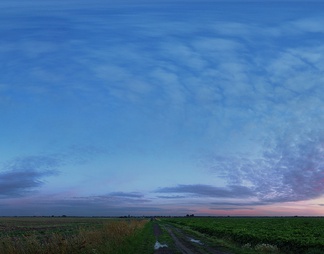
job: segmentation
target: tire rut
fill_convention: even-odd
[[[177,248],[181,253],[186,254],[229,254],[231,253],[221,251],[209,246],[205,243],[204,239],[195,239],[198,237],[193,237],[184,232],[180,229],[174,227],[170,225],[164,225],[164,227],[169,234],[172,238]]]

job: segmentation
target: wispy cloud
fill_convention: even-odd
[[[261,202],[282,202],[308,200],[318,197],[324,194],[324,161],[322,155],[324,151],[324,141],[323,136],[319,133],[310,133],[304,134],[300,133],[299,135],[295,135],[292,139],[288,137],[282,137],[277,139],[275,143],[265,149],[261,158],[257,159],[252,159],[241,157],[214,157],[212,164],[212,171],[225,179],[229,183],[244,186],[248,186],[256,195]]]
[[[7,215],[9,214],[14,215],[60,215],[64,214],[69,215],[92,216],[113,216],[136,215],[146,215],[167,214],[169,210],[166,208],[151,203],[151,200],[145,198],[143,194],[136,192],[116,192],[103,195],[94,196],[64,197],[62,198],[50,196],[36,195],[28,197],[22,197],[19,199],[12,199],[2,200],[2,204],[5,204],[5,209],[2,209],[2,214]],[[23,206],[23,212],[19,211]]]
[[[167,196],[163,195],[164,196],[157,196],[157,198],[162,199],[183,199],[187,197],[183,195],[171,195]]]
[[[144,204],[152,201],[146,198],[145,198],[143,194],[136,192],[114,192],[104,195],[93,196],[79,197],[75,197],[70,200],[82,200],[87,201],[90,203],[100,203],[104,204],[108,206],[123,206],[133,204]]]
[[[293,21],[290,24],[293,29],[295,29],[296,32],[303,33],[324,33],[324,29],[321,25],[321,24],[324,20],[323,17],[308,17],[310,18],[306,18]]]
[[[219,207],[229,206],[238,207],[257,206],[261,206],[269,204],[269,203],[261,201],[260,201],[238,200],[240,201],[232,202],[212,202],[211,204],[216,206]]]
[[[5,163],[0,173],[0,198],[6,198],[22,196],[27,194],[36,188],[41,186],[44,182],[44,178],[54,175],[58,174],[57,168],[60,164],[60,162],[57,158],[48,156],[28,156],[15,159],[9,162]]]
[[[221,210],[228,211],[243,210],[255,210],[255,208],[243,207],[237,208],[239,207],[221,207],[223,208],[218,207],[216,208],[209,208],[212,210],[219,210],[217,211]]]
[[[106,201],[102,201],[94,200],[90,201],[86,199],[67,199],[63,200],[47,199],[29,199],[27,200],[21,200],[21,203],[6,203],[1,212],[4,215],[16,215],[21,216],[30,215],[61,215],[94,216],[117,216],[134,215],[138,216],[145,215],[154,215],[169,214],[170,209],[166,208],[139,203],[127,204],[123,203],[118,205],[114,204],[113,205]]]
[[[135,198],[143,198],[144,196],[143,194],[136,192],[112,192],[108,195],[118,197]]]
[[[156,190],[157,193],[183,193],[190,194],[193,196],[200,196],[218,198],[233,198],[246,197],[250,197],[254,196],[253,192],[248,188],[244,186],[236,186],[234,185],[226,187],[226,188],[210,186],[210,185],[197,184],[195,185],[180,185],[173,187],[164,187]]]
[[[81,18],[74,13],[70,18],[60,19],[58,15],[52,15],[48,22],[52,22],[78,34],[85,31],[92,35],[78,42],[71,36],[67,35],[65,41],[50,43],[48,39],[37,36],[47,29],[47,26],[32,27],[37,33],[27,40],[16,42],[14,46],[7,42],[12,52],[19,51],[23,52],[23,59],[35,58],[32,66],[26,66],[26,75],[30,75],[42,82],[58,83],[55,79],[63,86],[65,91],[74,90],[85,93],[91,91],[96,94],[101,93],[103,88],[112,97],[118,100],[139,104],[146,102],[154,103],[148,97],[153,98],[155,94],[159,94],[163,107],[172,106],[183,107],[187,110],[192,98],[199,99],[198,103],[210,111],[218,106],[219,98],[223,96],[222,101],[223,105],[238,106],[244,102],[249,101],[254,102],[255,97],[250,92],[268,80],[262,80],[259,74],[264,71],[261,76],[270,76],[273,83],[291,83],[289,90],[294,90],[293,83],[303,84],[311,78],[312,82],[307,82],[308,86],[317,83],[318,79],[311,70],[308,75],[299,75],[299,69],[307,66],[300,58],[284,47],[274,53],[266,42],[257,39],[265,34],[264,30],[275,29],[285,31],[281,26],[270,26],[266,27],[248,22],[218,22],[207,25],[188,24],[182,21],[168,20],[156,17],[149,23],[135,17],[133,25],[125,21],[125,16],[116,14],[116,26],[113,30],[116,36],[104,43],[101,28],[106,29],[107,19],[99,15],[89,18],[92,23],[91,30],[87,22],[72,22]],[[316,18],[285,22],[292,26],[313,27],[320,23]],[[69,66],[56,63],[53,55],[57,54],[64,54],[69,61]],[[121,31],[132,29],[132,41]],[[90,79],[82,73],[98,78],[101,82],[94,87],[95,78]],[[159,32],[164,34],[156,34],[156,23],[161,23]],[[69,8],[70,4],[58,4],[62,9]],[[203,95],[200,87],[206,87],[203,93],[210,92],[208,97]],[[84,47],[88,44],[92,45],[95,38],[97,47]],[[39,89],[48,90],[52,90],[49,86],[45,89],[43,85]],[[148,9],[149,12],[155,13],[157,9]],[[275,39],[270,33],[266,38]],[[95,4],[91,8],[95,10],[99,6]],[[31,84],[23,85],[32,89]],[[304,28],[304,34],[310,31]],[[69,82],[76,79],[81,82]],[[44,62],[53,63],[45,66]],[[81,80],[88,80],[87,84]],[[82,4],[80,8],[86,8]],[[96,27],[101,29],[92,30]],[[26,28],[31,24],[27,23]],[[33,86],[34,91],[38,90]],[[274,43],[274,47],[279,44]]]
[[[29,195],[40,187],[46,183],[46,178],[53,176],[57,176],[61,174],[61,170],[64,166],[73,164],[82,165],[87,163],[97,156],[107,153],[107,150],[97,146],[75,144],[68,147],[64,150],[63,149],[58,153],[43,155],[31,155],[21,156],[1,163],[0,174],[0,198],[9,198]]]

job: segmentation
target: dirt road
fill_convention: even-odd
[[[159,243],[159,237],[162,233],[160,226],[156,223],[153,224],[153,229],[155,237],[156,237],[155,250],[154,254],[171,254],[173,253],[167,245],[162,243],[163,244]]]
[[[163,253],[168,254],[174,254],[178,253],[187,254],[229,254],[231,253],[221,251],[216,248],[209,245],[207,240],[202,238],[198,239],[195,237],[189,235],[182,230],[171,225],[161,225],[166,230],[173,240],[176,250],[172,250],[168,247],[158,242],[159,237],[162,233],[161,226],[157,222],[153,224],[154,234],[156,237],[157,241],[162,247],[155,250],[154,254],[159,254]]]

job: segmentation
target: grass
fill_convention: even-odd
[[[150,254],[154,252],[153,249],[155,242],[155,238],[153,232],[153,224],[150,220],[150,222],[147,222],[141,230],[136,231],[136,233],[131,235],[131,236],[126,238],[122,245],[121,245],[116,249],[114,253],[119,254],[124,254],[128,253],[133,254]]]
[[[0,233],[1,237],[0,244],[0,253],[13,254],[43,254],[96,253],[112,253],[116,254],[121,253],[152,253],[154,243],[154,239],[151,226],[147,219],[129,219],[125,220],[113,219],[83,218],[2,218],[0,221]],[[153,239],[149,239],[151,234]]]
[[[167,244],[169,248],[172,252],[173,253],[177,254],[180,253],[177,249],[175,245],[174,241],[171,236],[167,231],[164,225],[163,220],[157,220],[157,222],[156,222],[160,227],[162,231],[162,234],[159,236],[157,240],[161,243],[163,244]]]

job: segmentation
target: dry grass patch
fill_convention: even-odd
[[[93,228],[85,227],[80,227],[78,231],[73,234],[57,233],[49,232],[45,234],[39,234],[37,231],[29,232],[25,235],[15,236],[6,236],[1,238],[0,243],[0,253],[13,254],[57,254],[80,253],[113,253],[122,243],[126,239],[134,234],[138,230],[142,229],[147,222],[147,220],[137,220],[102,220],[102,224]]]

